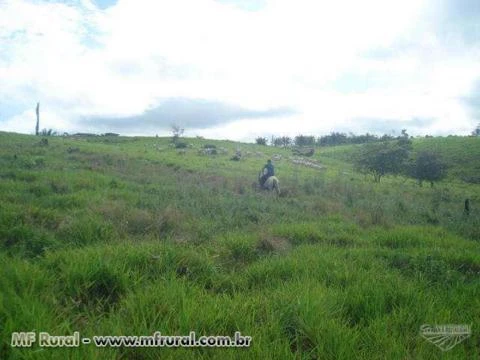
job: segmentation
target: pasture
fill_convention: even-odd
[[[434,146],[448,154],[449,176],[434,186],[419,187],[413,179],[387,176],[377,185],[370,177],[356,172],[348,161],[356,146],[317,149],[313,157],[304,159],[285,149],[227,141],[181,138],[188,146],[179,150],[171,146],[169,138],[113,137],[48,137],[48,146],[39,137],[0,132],[0,359],[428,359],[479,359],[480,351],[480,184],[474,182],[479,176],[480,138],[414,139],[414,150]],[[238,331],[253,338],[249,348],[145,348],[113,347],[97,348],[93,344],[70,348],[13,348],[10,344],[12,331],[43,331],[64,336],[79,330],[82,336],[107,335],[152,335],[156,330],[168,335],[188,335],[191,330],[202,335],[230,335]],[[419,335],[422,324],[469,324],[473,335],[445,353]],[[267,158],[273,158],[281,195],[256,190],[253,183]],[[468,216],[463,212],[465,198],[470,199],[471,211]],[[203,151],[205,145],[215,145],[216,155]],[[238,149],[243,155],[239,161],[230,160]]]

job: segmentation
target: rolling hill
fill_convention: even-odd
[[[449,136],[447,137],[412,138],[413,152],[427,151],[439,154],[447,166],[448,179],[452,180],[458,180],[463,182],[480,184],[480,137],[471,137]],[[324,156],[335,159],[348,162],[353,158],[353,156],[364,145],[347,145],[343,146],[338,146],[322,148],[321,152]]]
[[[0,359],[218,359],[440,359],[472,359],[480,357],[480,185],[457,179],[479,176],[480,139],[469,138],[415,139],[414,150],[433,149],[441,153],[450,165],[450,176],[432,188],[418,186],[415,181],[389,175],[378,184],[354,170],[349,160],[356,146],[320,149],[311,157],[294,156],[290,150],[250,144],[182,137],[185,147],[175,148],[168,138],[126,137],[39,137],[0,132],[0,304]],[[90,340],[95,336],[148,336],[158,331],[166,335],[233,336],[236,331],[253,339],[249,348],[96,346],[92,343],[68,348],[41,347],[37,341],[32,347],[11,347],[12,332],[47,332],[52,335],[69,335],[75,332]],[[419,334],[424,324],[466,324],[472,327],[472,336],[445,353]],[[280,184],[281,196],[261,191],[254,187],[258,173],[268,157],[273,159]],[[464,198],[470,198],[471,214],[463,213]],[[231,159],[238,150],[242,155],[238,162]]]

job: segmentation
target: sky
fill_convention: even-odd
[[[54,129],[59,133],[89,132],[94,133],[115,132],[124,135],[169,136],[173,124],[185,128],[185,136],[252,141],[259,136],[325,135],[333,131],[398,135],[404,128],[412,135],[468,135],[480,121],[480,0],[329,0],[0,0],[0,130],[34,134],[36,102],[40,102],[40,128]]]

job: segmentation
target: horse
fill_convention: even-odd
[[[280,191],[279,182],[278,178],[274,176],[269,176],[263,185],[264,186],[260,185],[261,188],[270,191],[275,190],[276,194],[279,195],[280,195]],[[258,179],[260,184],[260,179],[262,175],[262,171],[261,173],[260,171]]]
[[[279,181],[275,176],[270,176],[265,182],[263,186],[263,188],[272,191],[270,190],[275,190],[276,194],[279,195],[280,195]]]

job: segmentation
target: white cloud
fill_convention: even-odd
[[[39,100],[49,120],[49,127],[65,130],[90,130],[78,128],[78,120],[90,116],[131,116],[140,114],[167,98],[192,98],[232,104],[248,109],[263,110],[281,107],[294,107],[298,114],[285,118],[241,121],[202,131],[202,135],[245,139],[256,132],[299,133],[328,132],[342,127],[364,132],[370,129],[356,129],[355,118],[397,119],[408,122],[413,118],[436,118],[435,123],[423,131],[467,133],[476,119],[470,119],[460,98],[467,95],[480,69],[477,63],[478,45],[452,45],[438,34],[432,19],[433,0],[386,1],[382,0],[347,1],[270,0],[257,11],[245,11],[238,7],[212,0],[177,0],[173,1],[121,0],[114,6],[101,11],[89,0],[78,1],[72,5],[28,0],[8,0],[0,4],[0,102],[23,106],[27,110],[9,119],[0,119],[0,129],[25,131],[33,125],[31,111]],[[380,58],[364,56],[371,49],[399,50],[392,57]],[[341,76],[361,90],[350,92],[331,86]]]

